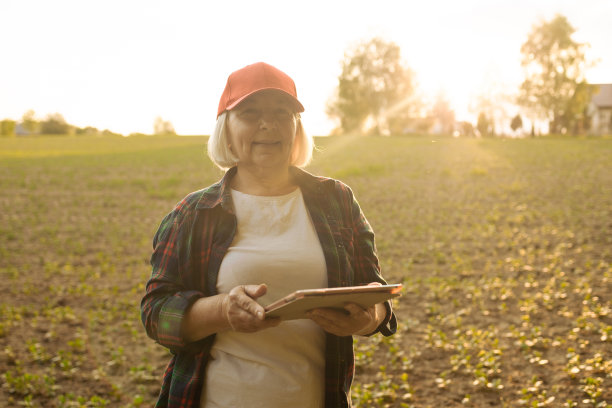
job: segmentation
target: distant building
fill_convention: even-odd
[[[603,135],[612,135],[612,84],[597,84],[593,86],[596,88],[588,108],[588,114],[590,118],[590,129],[589,133],[600,136]]]
[[[30,135],[30,132],[25,129],[21,123],[16,124],[15,133],[18,136],[25,136]]]

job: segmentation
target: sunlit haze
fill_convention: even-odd
[[[48,113],[60,112],[69,123],[79,126],[92,126],[125,134],[136,132],[151,133],[156,115],[171,122],[179,134],[209,134],[213,129],[218,101],[229,73],[252,62],[266,61],[287,72],[296,82],[299,97],[306,108],[303,118],[307,131],[316,135],[326,134],[336,125],[325,115],[325,107],[336,86],[344,52],[360,41],[379,36],[400,45],[404,62],[415,72],[420,94],[429,101],[440,92],[445,94],[460,120],[475,120],[469,106],[476,96],[494,91],[512,94],[521,82],[520,49],[533,25],[558,13],[565,15],[577,31],[574,39],[591,44],[587,57],[600,62],[586,74],[590,83],[612,83],[612,0],[561,1],[557,0],[481,1],[310,1],[301,3],[282,1],[161,1],[3,0],[0,4],[0,43],[3,55],[0,71],[0,118],[20,119],[24,112],[32,108],[41,119]]]

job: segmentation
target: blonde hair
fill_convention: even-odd
[[[229,112],[225,111],[218,117],[214,131],[208,140],[207,149],[208,155],[214,164],[222,170],[226,170],[234,166],[238,163],[238,158],[230,151],[228,138],[227,121]],[[302,168],[306,166],[311,160],[314,146],[313,138],[306,134],[299,113],[296,113],[296,133],[290,161],[290,165]]]

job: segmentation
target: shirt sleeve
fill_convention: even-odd
[[[388,284],[382,276],[379,264],[375,242],[375,235],[373,230],[360,207],[357,200],[351,190],[345,186],[344,200],[348,203],[348,210],[353,231],[354,247],[354,257],[353,261],[355,277],[354,277],[356,285],[366,284],[373,282],[378,282],[382,284]],[[385,336],[389,336],[395,333],[397,329],[397,320],[393,310],[391,300],[385,302],[386,312],[386,317],[376,330],[372,334],[379,332]]]
[[[202,292],[185,288],[183,282],[183,274],[189,269],[188,242],[189,231],[187,227],[190,223],[185,221],[185,217],[180,210],[180,206],[163,219],[153,241],[153,252],[151,257],[152,275],[146,285],[146,293],[141,302],[141,319],[145,327],[148,336],[172,351],[186,351],[195,345],[186,343],[181,333],[181,324],[186,311],[196,300],[204,296]]]

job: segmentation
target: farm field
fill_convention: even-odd
[[[395,305],[400,329],[394,337],[357,338],[355,342],[357,363],[352,399],[360,407],[612,407],[612,139],[543,138],[520,140],[467,140],[425,136],[394,138],[317,138],[319,149],[307,171],[341,179],[352,187],[375,232],[383,274],[389,282],[402,282],[406,289]],[[0,139],[0,321],[0,407],[152,407],[169,353],[147,337],[140,321],[139,305],[150,270],[148,263],[153,235],[164,215],[188,193],[211,184],[221,176],[205,156],[205,137],[82,138],[52,137],[33,139]]]

